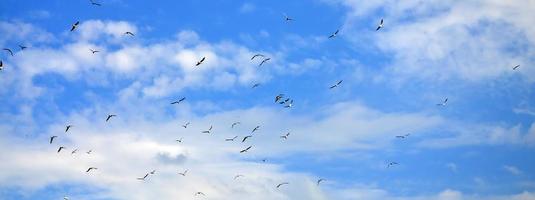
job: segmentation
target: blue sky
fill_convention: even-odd
[[[88,1],[20,1],[8,0],[0,4],[0,45],[15,52],[14,56],[1,51],[0,126],[0,199],[121,199],[423,199],[535,199],[535,160],[532,156],[535,144],[535,58],[534,2],[521,1],[389,1],[330,0],[292,1],[160,1],[156,2],[113,0],[98,1],[103,6],[94,6]],[[286,108],[272,101],[280,93],[294,100],[292,108]],[[260,67],[260,59],[250,60],[258,52],[272,59]],[[261,127],[247,142],[240,142],[256,125]],[[153,170],[157,171],[143,182],[135,179]],[[81,21],[75,32],[68,31],[75,21]],[[381,19],[385,21],[383,29],[374,31]],[[199,67],[193,67],[203,56],[207,59]],[[213,125],[212,135],[200,133]],[[117,114],[110,122],[105,122],[107,114]],[[178,105],[169,104],[183,97],[187,99]],[[249,145],[253,147],[248,153],[238,153]],[[339,87],[328,89],[339,80],[344,80]],[[287,132],[291,133],[286,141],[279,137]],[[338,29],[340,33],[334,38],[327,37]],[[321,178],[327,180],[317,187],[316,180]],[[89,173],[84,172],[89,167],[100,168]],[[183,177],[177,174],[187,169],[189,174]],[[284,18],[285,13],[295,20],[287,22]],[[64,130],[66,125],[74,125],[67,134]],[[53,135],[58,136],[52,145],[48,141]],[[134,32],[134,38],[123,34],[127,31]],[[55,153],[60,146],[66,147],[66,151]],[[400,139],[394,136],[408,134],[408,138]],[[282,181],[290,184],[275,189]],[[239,138],[232,142],[224,140],[235,136]],[[436,106],[446,98],[446,106]],[[200,190],[207,196],[194,196]],[[390,161],[400,164],[388,168]],[[180,127],[187,122],[192,122],[187,128]],[[245,177],[233,180],[238,173]],[[232,129],[231,123],[242,122]],[[21,51],[19,44],[29,47]],[[100,50],[95,55],[89,49]]]

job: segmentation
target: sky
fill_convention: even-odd
[[[236,1],[214,0],[155,1],[129,0],[95,0],[100,6],[85,0],[60,1],[5,0],[0,3],[0,47],[12,50],[13,56],[6,49],[1,52],[0,93],[0,199],[87,200],[195,199],[428,200],[535,200],[535,51],[535,1],[472,0],[468,1],[439,0],[373,1],[350,0]],[[275,103],[275,97],[281,93],[289,101],[285,104]],[[71,26],[78,21],[79,25],[71,32]],[[184,97],[180,104],[170,104]],[[256,53],[265,56],[251,59]],[[382,19],[382,28],[375,31]],[[336,37],[328,37],[338,30]],[[143,181],[137,179],[149,174]]]

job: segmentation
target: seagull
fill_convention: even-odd
[[[404,135],[397,135],[396,138],[404,139],[405,138],[409,136],[411,134],[406,134]]]
[[[234,175],[234,180],[235,180],[240,177],[244,177],[244,175],[239,174],[235,176]]]
[[[282,138],[286,140],[290,134],[290,132],[289,132],[284,135],[280,136],[280,138]]]
[[[14,55],[11,49],[7,48],[3,48],[3,50],[8,51],[6,52],[10,53],[11,57],[12,56]]]
[[[142,180],[143,181],[148,177],[149,173],[148,173],[142,177],[136,179],[138,180]]]
[[[27,47],[22,45],[18,45],[21,50],[23,50],[27,48]]]
[[[200,195],[206,196],[205,195],[203,192],[197,192],[195,195],[195,196]]]
[[[153,175],[154,175],[156,171],[157,170],[154,170],[149,173]]]
[[[90,154],[92,153],[92,150],[90,150],[85,153]]]
[[[287,182],[284,182],[279,184],[275,187],[278,188],[282,186],[282,185],[286,185],[290,183]]]
[[[179,172],[178,174],[183,176],[187,176],[186,175],[188,171],[187,169],[182,173]]]
[[[285,18],[285,21],[293,21],[294,19],[289,17],[288,15],[284,14],[283,14]]]
[[[182,125],[182,127],[187,128],[187,126],[191,123],[189,122],[185,123],[187,124]]]
[[[287,108],[291,108],[293,105],[293,100],[294,99],[290,100],[290,102],[285,106],[283,107]]]
[[[260,86],[260,83],[255,83],[252,87],[252,88],[256,88],[256,87]]]
[[[86,172],[90,172],[92,170],[96,170],[99,168],[93,167],[89,167],[86,171]]]
[[[252,56],[251,59],[252,60],[256,58],[257,57],[263,57],[261,58],[266,57],[262,54],[256,54]]]
[[[53,140],[59,136],[51,136],[50,139],[49,143],[52,144]]]
[[[382,18],[376,30],[377,31],[383,27],[383,20]]]
[[[57,151],[58,154],[62,149],[66,149],[67,148],[62,146],[60,147],[59,148]]]
[[[171,104],[179,104],[187,98],[185,97],[183,97],[177,101],[172,102]]]
[[[70,32],[71,30],[71,32],[75,30],[79,24],[81,22],[78,21],[73,24],[72,25]]]
[[[277,102],[283,98],[284,96],[284,94],[280,94],[275,97],[275,102]]]
[[[202,64],[206,58],[207,57],[204,57],[196,63],[196,66],[198,66]]]
[[[332,38],[336,37],[339,31],[339,29],[338,29],[327,38]]]
[[[253,133],[258,130],[259,130],[260,126],[257,126],[250,132]]]
[[[206,131],[202,131],[202,133],[210,133],[213,127],[211,125],[210,128],[207,130]]]
[[[113,117],[117,117],[116,116],[115,114],[109,114],[106,119],[106,123],[107,122]]]
[[[68,131],[72,126],[73,125],[67,125],[65,131],[66,134]]]
[[[234,139],[235,139],[239,136],[235,136],[232,138],[228,138],[224,140],[226,141],[234,141]]]
[[[231,128],[233,128],[237,125],[241,124],[241,122],[234,122],[231,126]]]
[[[396,162],[390,162],[387,167],[388,169],[390,166],[397,165],[399,164]]]
[[[242,139],[242,143],[246,141],[244,140],[246,140],[251,137],[253,136],[251,135],[247,135],[249,136],[246,136]]]
[[[90,0],[91,4],[97,6],[101,6],[101,4],[94,1],[95,0]]]
[[[70,199],[66,196],[64,196],[63,198],[64,200],[68,200]]]
[[[79,149],[76,149],[72,151],[71,154],[71,155],[75,154],[78,150]]]
[[[100,52],[101,51],[97,50],[89,49],[92,53],[93,54]]]
[[[182,143],[182,139],[184,138],[180,138],[180,139],[175,140],[180,143]]]
[[[272,58],[266,58],[264,59],[263,59],[261,63],[258,65],[261,66],[266,62],[270,60]]]
[[[319,186],[322,181],[325,181],[325,179],[321,179],[321,178],[317,180],[317,185]]]
[[[436,104],[438,106],[446,106],[448,99],[447,97],[442,103]]]
[[[265,159],[260,160],[265,163],[266,161],[267,163],[267,159],[263,158]]]
[[[0,59],[0,70],[2,70],[3,64],[3,63]]]
[[[251,150],[252,146],[251,146],[247,147],[247,148],[240,151],[240,153],[242,153],[247,152],[250,148]]]
[[[128,31],[123,34],[128,35],[129,35],[133,37],[134,35],[135,37],[134,33],[133,33],[129,31]]]
[[[329,87],[329,89],[332,89],[338,87],[343,81],[344,80],[339,80],[337,83]]]
[[[519,65],[517,65],[512,68],[514,70],[515,70],[521,66]]]

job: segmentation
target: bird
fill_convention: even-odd
[[[242,153],[246,152],[253,147],[251,146],[248,147],[240,151],[240,153]]]
[[[70,30],[71,32],[75,30],[76,29],[80,22],[78,21],[73,24],[72,25]]]
[[[208,130],[201,132],[204,133],[210,133],[213,127],[211,125],[210,128]]]
[[[23,50],[27,48],[27,47],[22,45],[18,45],[21,50]]]
[[[267,163],[267,159],[263,158],[265,159],[260,160],[265,163],[266,161]]]
[[[107,122],[113,117],[117,117],[116,116],[115,114],[109,114],[106,119],[106,123]]]
[[[64,200],[68,200],[70,199],[66,196],[64,196],[63,198]]]
[[[258,65],[261,66],[266,62],[270,60],[272,58],[266,58],[264,59],[263,59],[261,63]]]
[[[257,132],[255,131],[259,130],[260,126],[256,126],[251,132],[252,133]]]
[[[283,98],[284,96],[284,94],[280,94],[275,97],[275,102],[277,102]]]
[[[149,173],[153,175],[154,175],[156,171],[157,170],[154,170]]]
[[[195,195],[195,196],[200,195],[206,196],[205,195],[203,192],[197,192]]]
[[[101,51],[97,50],[89,49],[92,53],[93,54],[100,52]]]
[[[185,123],[187,124],[182,125],[182,127],[187,128],[187,126],[191,123],[189,122]]]
[[[338,87],[343,81],[344,80],[339,80],[337,83],[329,87],[329,89],[332,89]]]
[[[404,135],[397,135],[396,138],[404,139],[405,138],[409,136],[411,134],[406,134]]]
[[[244,175],[239,174],[235,176],[234,175],[234,180],[235,180],[240,177],[244,177]]]
[[[148,173],[142,177],[137,178],[137,180],[143,180],[143,181],[148,177],[149,173]]]
[[[92,152],[92,150],[90,150],[85,153],[87,154],[91,154]]]
[[[449,98],[445,98],[445,100],[441,103],[435,104],[438,106],[446,106],[448,99]]]
[[[71,125],[67,125],[65,131],[66,134],[70,128],[74,126]]]
[[[252,137],[252,135],[247,135],[249,136],[245,136],[242,140],[242,143],[246,141],[248,138]]]
[[[382,18],[376,30],[377,31],[383,27],[383,22],[384,22]]]
[[[53,140],[59,136],[51,136],[49,142],[51,145],[53,141]]]
[[[266,57],[262,54],[256,54],[252,56],[251,59],[252,60],[256,58],[257,57],[263,57],[261,58]]]
[[[129,35],[133,37],[134,35],[135,37],[134,33],[133,33],[129,31],[128,31],[123,34],[128,35]]]
[[[256,88],[256,87],[260,86],[260,83],[255,83],[252,87],[252,88]]]
[[[182,143],[182,139],[184,138],[180,138],[180,139],[175,140],[180,143]]]
[[[399,164],[396,162],[390,162],[387,167],[388,169],[390,166],[397,165]]]
[[[75,154],[78,150],[79,149],[76,149],[72,151],[71,154],[71,155]]]
[[[294,99],[290,100],[290,102],[285,106],[283,107],[287,108],[291,108],[293,105],[293,100]]]
[[[233,124],[232,122],[231,128],[233,128],[237,125],[241,124],[241,122],[234,122]]]
[[[90,172],[92,170],[96,170],[99,168],[93,167],[89,167],[86,171],[86,172]]]
[[[285,18],[285,21],[293,21],[294,19],[289,17],[287,14],[283,14]]]
[[[187,176],[186,175],[188,171],[187,168],[185,171],[181,173],[179,172],[178,174],[183,176]]]
[[[91,4],[97,6],[101,6],[101,4],[94,1],[95,0],[90,0]]]
[[[289,132],[284,135],[283,135],[279,137],[286,140],[290,134],[290,132]]]
[[[3,50],[7,51],[12,57],[14,55],[11,49],[7,48],[3,48]]]
[[[185,97],[183,97],[177,101],[175,101],[171,103],[172,105],[175,104],[179,104],[187,98]]]
[[[199,66],[200,65],[205,61],[206,57],[202,57],[201,60],[198,61],[195,66]]]
[[[287,182],[284,182],[279,184],[275,187],[278,188],[282,186],[282,185],[286,185],[290,183]]]
[[[2,70],[3,65],[3,61],[0,60],[0,70]]]
[[[57,153],[59,153],[62,149],[66,149],[67,148],[62,146],[58,148]]]
[[[319,186],[322,181],[324,181],[326,180],[321,178],[317,180],[317,185]]]
[[[228,138],[224,140],[226,141],[234,141],[234,139],[235,139],[239,136],[235,136],[232,138]]]
[[[338,29],[327,38],[332,38],[336,37],[339,31],[339,29]]]
[[[512,68],[514,70],[515,70],[521,66],[519,65],[517,65]]]

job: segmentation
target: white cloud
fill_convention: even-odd
[[[518,167],[507,165],[505,165],[503,166],[504,170],[505,170],[513,175],[518,175],[522,174],[522,171],[517,168]]]

